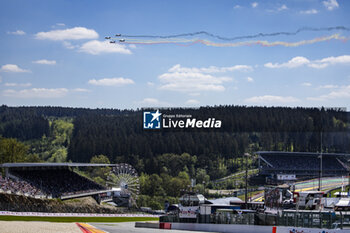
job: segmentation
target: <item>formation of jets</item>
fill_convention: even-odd
[[[105,38],[106,40],[110,40],[110,43],[116,43],[116,40],[111,40],[111,37],[110,36],[106,36]],[[125,42],[125,39],[119,39],[119,42]],[[116,34],[115,37],[119,37],[122,35],[120,34]]]

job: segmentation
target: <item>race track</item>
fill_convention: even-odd
[[[321,190],[324,191],[330,190],[339,187],[348,185],[348,177],[325,177],[321,179]],[[307,191],[317,191],[318,189],[318,184],[319,180],[317,179],[313,179],[304,181],[296,182],[295,185],[295,190],[296,192]],[[258,195],[254,196],[253,201],[262,201],[263,199],[263,192]]]

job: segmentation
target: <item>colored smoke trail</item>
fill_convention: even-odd
[[[131,39],[121,43],[126,44],[133,44],[146,45],[169,44],[173,44],[181,46],[190,46],[196,44],[202,44],[207,46],[218,47],[235,47],[246,46],[259,45],[269,47],[278,46],[291,47],[295,47],[327,41],[334,40],[340,40],[345,42],[350,39],[349,37],[340,36],[339,34],[333,34],[333,35],[314,38],[315,39],[296,41],[298,42],[275,41],[271,42],[264,40],[250,41],[246,41],[231,43],[221,43],[210,41],[211,40],[195,39],[161,40],[139,40]]]
[[[336,26],[334,27],[323,27],[319,28],[311,27],[306,27],[300,28],[297,30],[293,32],[284,32],[264,33],[260,33],[252,35],[239,36],[231,37],[225,37],[207,32],[206,31],[202,31],[189,33],[184,33],[172,35],[125,35],[121,34],[120,36],[124,37],[125,38],[142,38],[163,39],[168,39],[186,37],[190,37],[203,35],[207,36],[221,40],[230,41],[245,39],[253,39],[261,37],[280,36],[278,35],[291,36],[296,35],[302,32],[306,31],[310,31],[314,32],[319,31],[333,31],[335,30],[350,31],[350,28],[349,28],[342,26]]]

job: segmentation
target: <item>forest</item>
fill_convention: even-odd
[[[349,122],[350,114],[339,109],[270,107],[220,106],[193,108],[183,108],[159,109],[164,114],[182,114],[191,115],[198,119],[207,119],[211,116],[222,121],[221,129],[144,130],[142,119],[144,109],[129,110],[107,109],[96,109],[57,107],[10,107],[3,105],[0,109],[0,162],[19,162],[23,161],[40,162],[46,161],[51,162],[89,162],[101,154],[111,163],[130,163],[141,175],[140,179],[142,194],[146,195],[139,199],[145,200],[150,196],[167,196],[178,197],[180,189],[186,188],[192,178],[197,179],[198,189],[214,185],[212,181],[242,170],[242,157],[245,152],[253,153],[260,150],[318,152],[322,149],[325,152],[331,152],[350,153],[350,127]],[[100,174],[95,180],[100,182],[104,175]],[[150,188],[150,184],[157,183],[157,187]],[[14,150],[18,147],[18,153]]]

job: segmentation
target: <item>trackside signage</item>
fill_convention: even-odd
[[[220,129],[222,125],[222,121],[213,117],[208,117],[204,119],[200,119],[189,114],[171,114],[163,113],[158,110],[154,111],[143,111],[143,129]]]
[[[197,218],[197,215],[199,211],[199,207],[198,206],[194,206],[186,207],[181,206],[179,209],[180,209],[179,216],[179,218]]]

